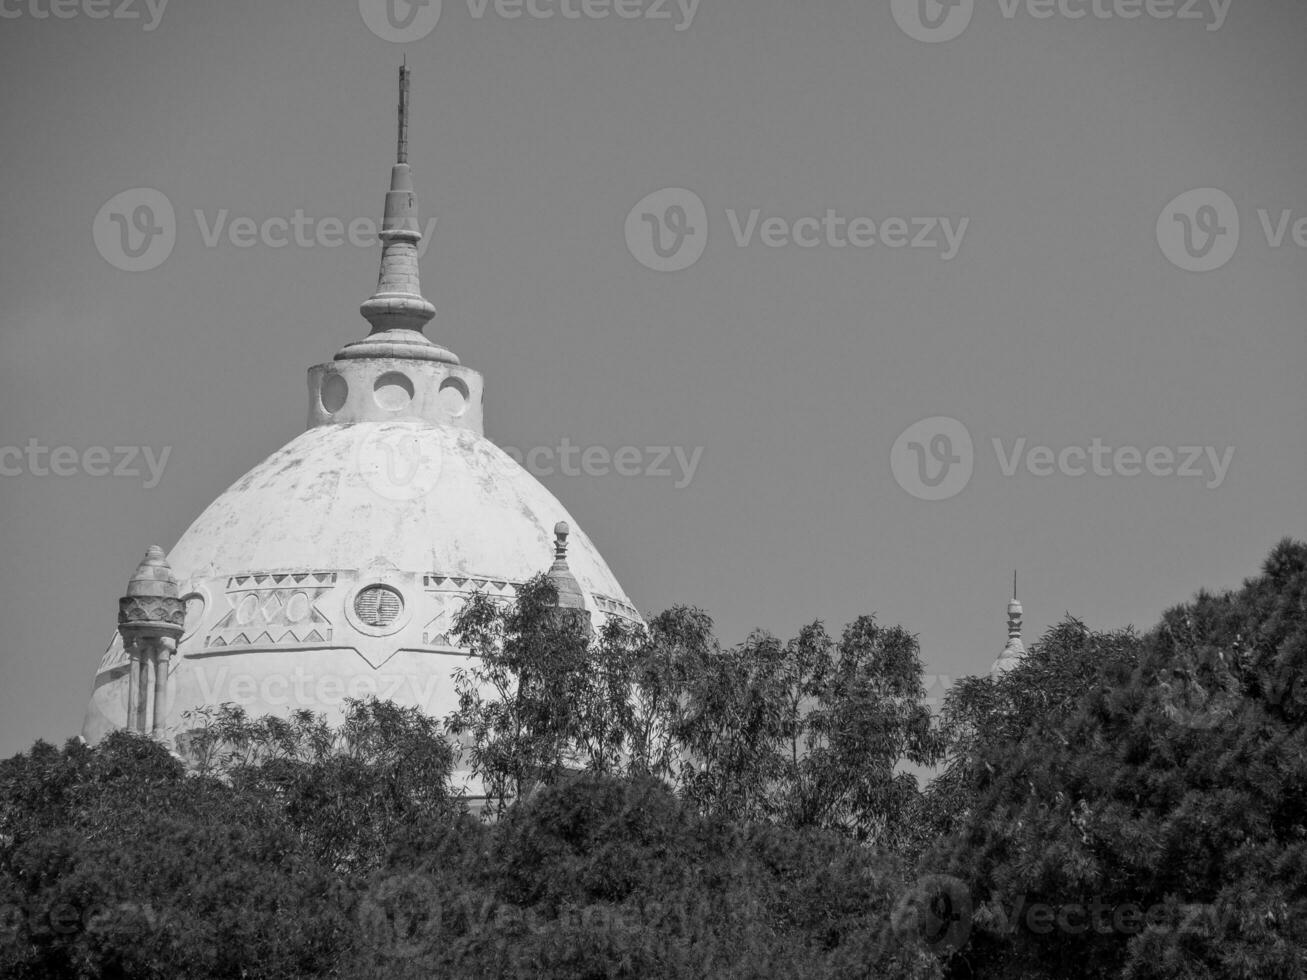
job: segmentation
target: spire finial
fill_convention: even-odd
[[[1008,637],[1006,645],[1002,653],[990,669],[991,676],[996,676],[1014,667],[1020,659],[1024,657],[1026,652],[1022,638],[1023,607],[1017,597],[1017,572],[1013,571],[1013,596],[1008,605],[1007,633]]]
[[[336,354],[336,360],[371,357],[408,358],[459,364],[458,358],[445,348],[432,342],[422,334],[423,327],[435,316],[435,307],[422,296],[418,260],[418,248],[422,235],[408,158],[408,138],[410,77],[405,60],[399,69],[399,93],[397,151],[385,204],[384,218],[379,235],[383,246],[379,279],[375,292],[359,309],[372,326],[369,338],[348,345]]]
[[[408,161],[408,126],[409,104],[409,72],[407,68],[405,54],[403,63],[399,71],[399,105],[397,159],[397,163],[405,165]]]
[[[561,563],[566,563],[567,548],[567,538],[570,532],[570,528],[567,522],[561,521],[556,524],[554,529],[555,539],[555,561]]]

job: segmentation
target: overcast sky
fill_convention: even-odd
[[[375,286],[377,249],[339,241],[341,226],[378,216],[393,154],[395,67],[405,52],[414,75],[411,160],[424,214],[439,219],[422,262],[425,292],[440,311],[427,333],[487,376],[487,435],[508,447],[628,448],[626,472],[541,475],[595,541],[635,604],[650,613],[684,601],[706,608],[730,643],[757,626],[787,636],[818,617],[835,630],[864,611],[918,633],[930,671],[951,677],[985,671],[1002,647],[1011,569],[1021,569],[1028,641],[1069,612],[1097,628],[1148,624],[1201,587],[1237,587],[1282,535],[1303,536],[1307,474],[1307,135],[1307,8],[1300,0],[963,2],[864,0],[538,1],[531,7],[457,0],[416,8],[355,0],[56,0],[0,0],[0,468],[0,756],[75,734],[127,580],[148,545],[171,546],[212,499],[305,426],[306,370],[367,330],[356,309]],[[175,235],[156,237],[164,199],[175,214]]]

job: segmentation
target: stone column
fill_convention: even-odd
[[[154,708],[152,733],[157,736],[163,736],[168,709],[169,677],[171,655],[176,646],[176,640],[171,637],[161,637],[156,641],[154,655],[155,671]]]
[[[147,731],[147,718],[149,695],[149,655],[147,643],[143,640],[139,640],[133,645],[137,667],[136,714],[132,721],[132,730],[143,733]]]
[[[128,730],[139,730],[138,719],[140,699],[140,685],[143,678],[143,673],[139,650],[137,646],[131,643],[124,637],[124,651],[130,660],[130,673],[128,691],[127,716],[127,724]]]

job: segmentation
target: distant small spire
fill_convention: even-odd
[[[991,666],[990,675],[997,676],[1013,668],[1027,654],[1022,640],[1023,620],[1023,607],[1017,597],[1017,572],[1013,571],[1013,597],[1008,605],[1007,614],[1008,638],[1004,650]]]

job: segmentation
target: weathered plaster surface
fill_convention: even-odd
[[[639,618],[592,542],[552,494],[495,445],[470,430],[411,420],[313,426],[240,479],[199,517],[167,556],[188,604],[187,626],[172,664],[166,732],[171,737],[186,729],[183,712],[202,705],[234,700],[254,715],[306,708],[338,719],[344,697],[377,694],[441,717],[454,708],[453,671],[467,663],[448,637],[453,615],[474,589],[509,600],[515,585],[550,567],[556,522],[567,521],[573,528],[568,560],[598,627],[607,615]],[[92,742],[126,722],[127,666],[116,634],[97,673],[83,734]],[[354,600],[368,586],[384,586],[400,594],[404,611],[392,622],[378,628],[360,620]]]

